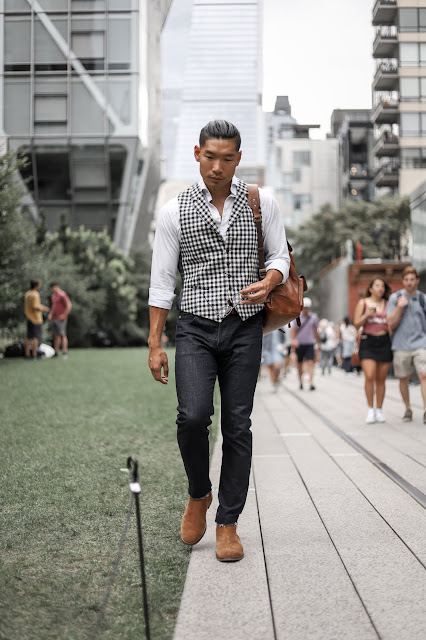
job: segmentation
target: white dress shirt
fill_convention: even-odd
[[[157,221],[152,260],[151,277],[151,285],[149,291],[149,306],[170,309],[174,300],[178,262],[180,253],[180,239],[181,235],[180,224],[179,205],[177,197],[171,200],[160,210]],[[267,270],[275,269],[281,272],[283,276],[283,282],[287,279],[289,272],[290,260],[282,217],[276,199],[263,189],[259,189],[265,257],[265,266]],[[231,192],[225,202],[221,217],[218,210],[212,203],[212,197],[201,178],[199,184],[213,219],[217,225],[220,234],[225,238],[235,198],[237,193],[236,178],[234,177],[231,184]]]

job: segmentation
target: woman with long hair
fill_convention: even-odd
[[[382,277],[376,275],[370,283],[366,292],[365,297],[358,302],[354,314],[354,325],[358,330],[362,329],[360,340],[359,353],[362,368],[365,375],[365,390],[368,407],[366,423],[385,422],[385,418],[382,412],[382,407],[385,394],[385,381],[392,360],[391,341],[386,319],[388,299],[391,292],[390,287]],[[376,397],[376,406],[374,406],[374,397]]]

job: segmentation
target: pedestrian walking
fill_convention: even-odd
[[[318,332],[320,340],[320,367],[323,376],[325,372],[326,367],[330,375],[334,363],[334,359],[338,343],[337,336],[333,324],[329,322],[325,317],[319,323],[319,330]]]
[[[260,188],[260,200],[267,275],[259,282],[257,236],[253,213],[249,205],[247,184],[233,176],[241,158],[239,131],[232,123],[221,120],[208,123],[200,132],[199,143],[194,150],[195,161],[199,163],[201,179],[163,207],[158,217],[153,253],[149,302],[150,310],[149,365],[154,379],[166,385],[168,381],[168,359],[161,345],[161,334],[173,300],[178,262],[184,284],[178,303],[180,309],[176,332],[175,376],[178,400],[177,437],[189,484],[189,499],[181,524],[181,538],[185,544],[194,545],[203,537],[206,527],[206,513],[212,500],[209,472],[209,427],[213,410],[213,394],[216,378],[219,382],[221,396],[222,462],[219,490],[219,505],[216,515],[216,558],[221,561],[237,561],[243,557],[243,547],[235,529],[246,500],[251,463],[252,439],[250,418],[261,359],[263,314],[264,303],[270,291],[288,277],[290,261],[282,219],[277,202],[272,195]]]
[[[298,328],[296,320],[291,323],[292,346],[296,351],[298,367],[300,390],[303,390],[303,368],[305,362],[309,378],[309,389],[315,391],[314,378],[315,347],[320,341],[318,331],[318,317],[316,313],[312,312],[312,301],[307,296],[304,300],[304,307],[300,318],[301,326]]]
[[[42,312],[49,312],[49,307],[41,304],[39,290],[41,286],[41,280],[37,279],[33,279],[30,283],[30,289],[26,292],[24,309],[27,320],[27,332],[25,344],[25,358],[30,358],[30,346],[31,350],[32,358],[37,358],[37,350],[42,338],[43,317]]]
[[[392,359],[391,342],[387,320],[388,300],[391,290],[386,281],[380,277],[375,277],[369,284],[364,298],[357,303],[354,315],[354,327],[361,331],[359,350],[359,356],[365,377],[365,391],[368,407],[366,423],[371,424],[376,422],[383,423],[385,419],[382,410],[385,393],[385,381]],[[376,398],[376,405],[373,403]]]
[[[281,332],[278,329],[264,336],[262,347],[262,363],[268,367],[271,383],[275,393],[278,389],[281,366],[283,361],[282,348],[283,341],[281,339]]]
[[[399,380],[400,392],[406,408],[403,418],[404,422],[412,421],[413,414],[410,403],[408,383],[413,373],[413,366],[417,373],[420,381],[424,408],[423,421],[426,425],[426,298],[425,294],[417,289],[419,281],[419,273],[415,268],[408,266],[403,270],[402,277],[403,289],[392,294],[389,300],[387,321],[393,332],[392,341],[392,347],[394,358],[394,371]]]
[[[59,348],[62,347],[62,355],[65,360],[68,356],[67,322],[68,316],[72,308],[71,302],[67,294],[62,290],[61,290],[57,282],[52,282],[50,286],[52,293],[51,299],[52,303],[51,311],[48,317],[51,322],[51,326],[54,338],[54,347],[55,353],[54,357],[58,357]]]
[[[349,317],[345,317],[340,326],[341,350],[342,364],[342,368],[346,373],[350,373],[352,369],[351,359],[355,348],[357,336],[357,331],[354,325],[350,321]]]

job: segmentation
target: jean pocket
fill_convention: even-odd
[[[180,311],[178,318],[178,321],[181,323],[190,324],[195,320],[196,316],[196,315],[189,312]]]

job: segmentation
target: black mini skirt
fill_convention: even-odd
[[[391,348],[391,340],[389,334],[379,335],[378,336],[367,334],[362,334],[361,337],[359,349],[359,356],[360,360],[369,359],[379,362],[392,362],[393,355]]]

